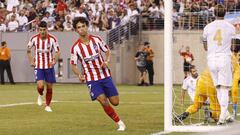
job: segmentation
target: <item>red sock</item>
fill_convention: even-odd
[[[112,107],[110,105],[108,106],[103,106],[104,110],[108,116],[116,122],[119,122],[120,118],[119,117]]]
[[[41,95],[43,95],[44,88],[41,88],[37,87],[38,93]]]
[[[46,105],[49,106],[51,102],[52,98],[52,89],[47,89],[46,98]]]

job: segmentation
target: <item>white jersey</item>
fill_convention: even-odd
[[[204,28],[203,37],[203,41],[206,42],[207,42],[208,48],[208,58],[216,57],[221,56],[231,55],[231,49],[230,51],[231,45],[231,40],[234,35],[235,35],[236,31],[234,26],[225,20],[215,20],[209,24]]]
[[[184,79],[182,86],[182,89],[187,91],[189,96],[190,96],[191,100],[194,101],[195,92],[196,88],[196,85],[198,78],[193,78],[192,76],[188,76],[188,77]]]
[[[28,48],[30,49],[34,46],[35,47],[34,60],[36,66],[35,67],[35,68],[40,69],[46,69],[53,68],[50,65],[50,64],[53,60],[52,51],[59,52],[59,45],[55,37],[49,34],[48,35],[46,39],[44,40],[41,39],[39,34],[35,34],[30,40],[28,44]]]
[[[108,68],[102,68],[101,66],[104,61],[103,57],[101,53],[101,52],[105,52],[109,50],[108,46],[102,41],[102,39],[96,36],[90,35],[89,37],[90,41],[88,45],[83,44],[79,39],[72,47],[71,52],[71,64],[77,64],[78,59],[79,60],[83,68],[84,76],[85,74],[85,79],[88,81],[95,81],[103,79],[107,77],[111,76],[110,71]]]

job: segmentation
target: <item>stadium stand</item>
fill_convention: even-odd
[[[16,0],[12,1],[0,0],[0,18],[1,26],[0,31],[5,32],[10,32],[35,31],[38,23],[42,20],[46,21],[48,24],[48,29],[51,31],[72,31],[72,20],[76,17],[82,16],[87,18],[91,22],[90,25],[89,30],[93,32],[104,31],[116,28],[121,25],[125,25],[130,19],[140,15],[142,24],[143,30],[154,30],[152,29],[161,30],[164,26],[164,4],[163,0]],[[173,0],[173,4],[174,8],[173,11],[174,29],[201,29],[208,23],[214,20],[213,11],[215,5],[222,2],[224,0]],[[224,3],[226,5],[229,12],[235,12],[240,10],[240,2],[232,0],[225,0]],[[12,18],[15,21],[11,21],[11,15],[17,16]],[[136,20],[132,22],[138,21]]]

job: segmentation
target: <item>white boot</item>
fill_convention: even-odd
[[[119,127],[117,130],[118,131],[125,131],[126,127],[124,123],[122,123],[124,122],[120,120],[118,123],[117,121],[117,123]]]
[[[50,112],[52,112],[52,110],[50,106],[46,106],[45,109],[45,111]]]

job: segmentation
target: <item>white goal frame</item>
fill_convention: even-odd
[[[173,79],[173,62],[172,58],[173,42],[173,27],[172,14],[173,4],[172,0],[164,0],[165,7],[164,26],[164,131],[165,133],[174,132],[204,132],[213,131],[221,129],[225,128],[224,127],[214,126],[192,126],[194,125],[188,126],[174,126],[172,122],[172,113],[173,105],[172,101]],[[158,134],[162,134],[161,132],[159,133],[155,133]]]

